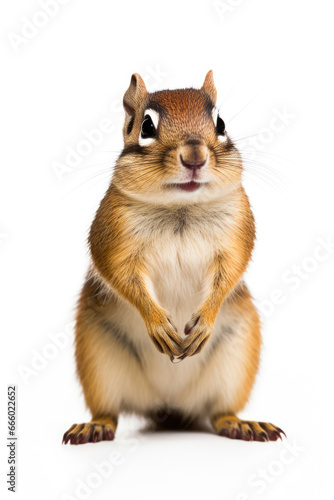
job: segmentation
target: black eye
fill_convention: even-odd
[[[141,136],[143,139],[156,137],[156,130],[152,120],[150,116],[149,115],[145,115],[144,119],[141,126]]]
[[[218,114],[216,128],[218,136],[219,135],[224,135],[225,133],[225,124],[221,117]]]

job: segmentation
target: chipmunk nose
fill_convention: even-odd
[[[205,144],[201,141],[197,139],[193,138],[187,140],[181,147],[179,152],[180,156],[180,161],[182,165],[188,169],[193,171],[201,169],[206,163],[208,155],[208,150]]]
[[[207,160],[201,161],[187,161],[183,159],[182,154],[180,157],[182,165],[187,168],[192,170],[196,170],[201,168],[205,165],[206,161]]]

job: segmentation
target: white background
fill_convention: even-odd
[[[333,211],[333,12],[331,0],[222,0],[220,10],[212,1],[196,0],[143,1],[71,0],[52,17],[39,16],[41,9],[38,0],[1,2],[1,205],[0,228],[1,285],[1,490],[6,493],[7,454],[6,385],[14,382],[18,387],[18,499],[106,498],[243,500],[256,499],[332,499],[332,466],[333,294],[334,248],[318,250],[318,238],[334,242]],[[114,159],[122,148],[120,102],[134,71],[144,76],[149,90],[201,85],[208,70],[213,69],[223,118],[232,137],[239,139],[255,135],[256,147],[247,141],[239,142],[245,156],[245,184],[257,221],[257,245],[246,281],[263,312],[263,347],[261,368],[249,403],[242,415],[246,418],[271,421],[285,429],[289,439],[283,443],[250,443],[228,440],[209,433],[151,433],[134,418],[121,420],[116,441],[76,447],[61,446],[62,433],[73,423],[89,419],[75,375],[73,334],[61,336],[66,345],[56,348],[49,335],[67,331],[88,264],[86,237],[94,213],[107,187]],[[66,152],[85,139],[84,132],[97,128],[105,118],[115,126],[87,156],[77,159],[77,166],[60,178],[55,173],[55,162],[65,164]],[[19,37],[27,23],[24,18],[43,24],[22,41]],[[96,472],[96,465],[112,458],[115,464],[105,475]],[[288,116],[283,123],[273,119],[279,112]],[[75,490],[82,480],[90,489]],[[296,450],[283,452],[287,445]]]

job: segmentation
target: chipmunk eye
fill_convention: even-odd
[[[217,134],[220,135],[224,135],[225,133],[225,124],[221,117],[218,114],[216,126]]]
[[[151,117],[149,115],[145,115],[144,119],[141,126],[141,136],[143,139],[152,138],[156,137],[156,130],[153,122]]]

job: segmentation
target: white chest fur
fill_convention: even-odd
[[[186,323],[201,304],[203,300],[208,266],[212,260],[214,250],[210,244],[210,240],[203,235],[190,231],[189,234],[168,236],[164,241],[155,241],[147,257],[148,268],[154,292],[158,303],[170,313],[178,331],[182,332]]]

